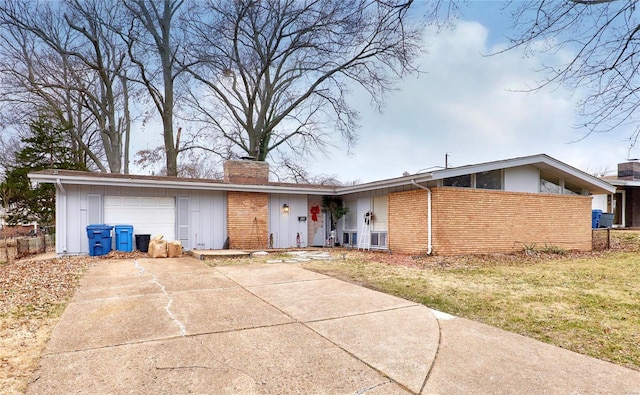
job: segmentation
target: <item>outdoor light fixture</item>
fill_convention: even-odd
[[[287,204],[283,204],[282,209],[283,213],[289,213],[289,206]]]

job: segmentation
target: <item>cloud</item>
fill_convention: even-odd
[[[529,57],[516,50],[493,56],[488,56],[496,47],[489,48],[487,43],[489,32],[481,23],[470,21],[460,21],[455,28],[436,34],[430,31],[426,36],[428,51],[418,60],[424,73],[404,78],[387,98],[384,112],[378,113],[370,107],[370,98],[355,93],[353,102],[362,114],[359,144],[354,148],[352,157],[337,151],[328,159],[320,158],[309,167],[312,173],[336,174],[343,181],[359,180],[364,182],[400,176],[404,171],[415,172],[421,169],[444,164],[445,153],[450,154],[450,165],[457,166],[541,153],[545,153],[571,165],[586,170],[614,169],[617,162],[625,159],[628,145],[623,137],[631,134],[628,130],[602,135],[594,135],[579,141],[587,131],[572,128],[579,120],[575,112],[575,97],[560,87],[533,92],[523,92],[544,77],[537,72],[545,62],[566,59],[567,54],[544,55],[539,57]]]

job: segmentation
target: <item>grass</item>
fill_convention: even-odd
[[[640,265],[640,255],[630,252],[611,252],[599,254],[572,254],[545,247],[532,258],[531,252],[509,257],[470,257],[448,260],[444,263],[433,257],[427,264],[400,264],[376,261],[375,254],[349,253],[346,260],[304,263],[304,267],[420,303],[434,309],[481,322],[640,371]]]

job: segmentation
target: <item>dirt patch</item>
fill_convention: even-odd
[[[32,259],[0,264],[0,386],[2,394],[20,394],[25,392],[31,375],[38,367],[40,357],[56,323],[76,289],[81,275],[90,265],[96,265],[111,259],[135,259],[147,257],[145,253],[135,252],[129,253],[114,251],[108,255],[100,257],[68,257],[43,260]]]

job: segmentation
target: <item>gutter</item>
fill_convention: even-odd
[[[162,181],[145,179],[145,180],[133,178],[81,177],[61,175],[39,174],[30,174],[29,177],[32,182],[53,183],[57,183],[61,180],[74,185],[92,185],[138,187],[189,189],[215,191],[263,192],[268,193],[304,194],[313,195],[335,195],[335,187],[319,188],[282,186],[276,185],[238,184],[215,183],[180,181]]]
[[[61,245],[62,250],[62,254],[67,254],[67,236],[66,232],[67,228],[67,212],[66,214],[67,198],[66,191],[63,186],[60,179],[58,177],[56,180],[56,189],[60,192],[60,196],[61,200],[59,205],[56,203],[56,216],[61,219],[62,223],[60,229],[56,229],[56,245]],[[62,229],[64,229],[64,232],[60,232]]]
[[[416,183],[415,179],[411,179],[411,184],[419,188],[427,191],[428,195],[427,194],[428,214],[428,244],[427,255],[431,255],[433,251],[432,240],[432,192],[429,188]]]

